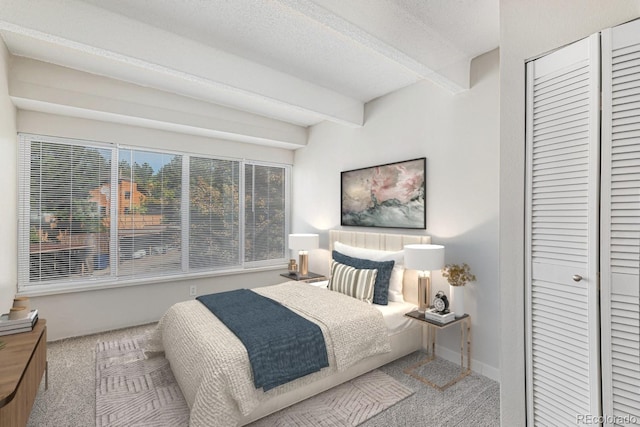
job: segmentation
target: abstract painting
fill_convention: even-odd
[[[410,160],[341,172],[341,226],[356,226],[419,229],[426,229],[426,157]]]

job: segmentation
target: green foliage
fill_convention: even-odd
[[[146,202],[148,208],[147,213],[152,214],[162,214],[166,223],[173,224],[180,224],[181,220],[181,209],[180,211],[182,192],[182,156],[172,156],[170,161],[162,166],[152,178],[148,186],[149,193]]]
[[[138,205],[130,209],[133,214],[163,215],[163,224],[176,225],[180,224],[180,215],[182,167],[182,156],[142,151],[134,151],[122,148],[119,155],[121,159],[119,166],[119,178],[130,181],[135,184],[137,190],[145,196],[144,200]],[[155,174],[150,162],[163,164]]]
[[[455,264],[447,264],[443,270],[443,275],[448,281],[450,285],[455,286],[463,286],[469,282],[476,281],[476,276],[471,273],[469,265],[465,263],[461,265]]]
[[[72,218],[75,225],[75,232],[101,232],[105,231],[105,227],[101,218],[97,210],[96,204],[87,200],[80,199],[74,201],[74,204],[72,212]]]
[[[31,173],[31,213],[39,218],[46,214],[51,214],[62,225],[78,231],[97,231],[100,227],[99,211],[96,204],[90,202],[91,196],[90,192],[109,180],[110,172],[110,163],[107,150],[103,150],[72,145],[64,145],[40,142],[33,142],[32,146]]]
[[[191,157],[190,162],[190,207],[189,211],[190,223],[189,260],[192,268],[231,265],[239,263],[238,255],[239,251],[238,243],[239,229],[239,167],[238,162],[223,160]]]
[[[285,173],[284,169],[276,167],[246,165],[245,173],[245,262],[258,261],[266,259],[284,258],[285,238],[284,234],[286,213],[285,206]],[[262,184],[254,187],[254,183]]]
[[[36,227],[30,227],[30,243],[39,243],[40,241],[40,237],[38,231]]]

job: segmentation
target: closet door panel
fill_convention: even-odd
[[[598,282],[599,166],[599,41],[596,35],[527,64],[527,352],[528,418],[530,425],[574,425],[579,415],[600,415]]]
[[[603,92],[602,131],[602,285],[601,302],[602,312],[603,404],[604,414],[612,416],[617,425],[624,425],[634,417],[640,421],[640,76],[640,22],[636,21],[602,32]]]

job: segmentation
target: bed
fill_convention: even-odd
[[[326,339],[329,367],[265,392],[255,388],[251,382],[252,375],[246,349],[233,333],[198,301],[186,301],[172,306],[159,322],[158,335],[175,377],[191,410],[190,426],[219,425],[244,425],[326,390],[419,349],[422,345],[422,328],[404,317],[405,313],[415,308],[417,297],[417,278],[414,271],[406,271],[401,277],[402,301],[390,301],[388,305],[365,304],[348,296],[300,282],[294,282],[254,289],[257,293],[280,302],[305,317],[319,324]],[[329,230],[330,250],[339,245],[381,251],[401,251],[406,244],[430,243],[429,236],[369,233]],[[342,313],[348,313],[348,322]]]

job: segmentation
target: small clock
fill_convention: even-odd
[[[436,311],[441,314],[445,314],[449,312],[449,302],[447,296],[441,291],[439,291],[435,296],[434,300],[433,301],[433,305]]]

